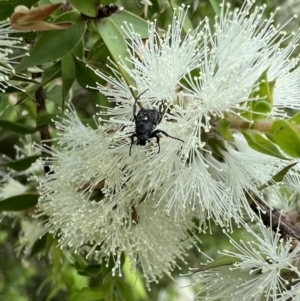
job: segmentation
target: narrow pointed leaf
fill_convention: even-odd
[[[242,261],[238,258],[226,256],[219,258],[197,270],[195,272],[203,271],[219,267],[230,265],[232,265],[237,262],[238,262]]]
[[[110,291],[111,284],[108,282],[103,284],[102,283],[101,287],[94,288],[92,287],[86,287],[82,289],[74,296],[69,300],[71,301],[91,301],[96,300],[94,301],[101,299],[100,300],[106,297]]]
[[[277,145],[283,150],[283,152],[292,157],[296,158],[300,158],[300,136],[297,132],[293,127],[293,125],[286,120],[278,120],[274,122],[273,122],[271,130],[271,134],[272,133]]]
[[[0,211],[22,211],[30,208],[36,205],[38,201],[39,195],[37,194],[23,194],[21,195],[13,196],[0,201]]]
[[[36,132],[37,130],[38,129],[34,128],[20,124],[21,123],[5,120],[0,119],[0,127],[2,127],[8,130],[18,134],[32,134]]]
[[[69,91],[71,88],[76,76],[76,70],[74,61],[73,57],[71,53],[69,53],[62,57],[61,61],[62,81],[62,108],[64,111],[64,105],[66,96],[67,96]]]
[[[7,166],[10,168],[15,170],[16,171],[23,171],[29,168],[32,164],[33,163],[41,156],[37,155],[33,155],[35,156],[31,156],[17,160],[6,163],[5,166]]]
[[[132,64],[126,60],[127,55],[128,57],[127,45],[125,40],[124,35],[114,21],[110,18],[106,18],[98,23],[97,27],[100,34],[104,42],[109,50],[112,57],[116,64],[120,63],[120,58],[126,64],[129,69],[132,69]],[[121,68],[119,69],[128,85],[136,86],[134,82],[126,72]]]
[[[124,10],[122,11],[120,10],[113,14],[109,17],[110,21],[111,19],[120,31],[122,34],[122,27],[125,27],[125,22],[131,27],[132,25],[132,27],[136,33],[140,34],[141,38],[148,38],[148,22],[141,18],[136,15]]]
[[[103,0],[84,0],[86,1],[78,0],[69,0],[70,3],[81,13],[87,16],[92,17],[96,17],[98,12],[98,9],[102,1]]]
[[[30,56],[24,57],[20,64],[17,68],[17,71],[23,71],[29,67],[41,64],[59,59],[63,56],[72,51],[80,41],[86,29],[86,23],[83,21],[78,13],[74,11],[68,12],[58,17],[54,22],[71,21],[74,23],[69,29],[57,31],[51,31],[42,33],[38,39],[30,52]]]
[[[244,130],[242,132],[249,146],[253,149],[259,152],[275,157],[282,159],[287,159],[275,144],[260,134],[254,131],[250,130]]]

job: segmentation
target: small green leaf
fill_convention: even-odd
[[[268,75],[267,77],[268,70],[265,70],[257,81],[259,89],[253,93],[253,96],[259,97],[259,98],[263,97],[265,101],[267,101],[270,105],[272,108],[273,100],[273,92],[276,80],[271,81],[271,83],[268,79]]]
[[[275,157],[282,159],[287,159],[281,152],[277,146],[272,142],[257,132],[256,131],[248,130],[247,130],[242,131],[242,132],[249,146],[253,149],[259,152]]]
[[[76,47],[72,50],[72,54],[77,57],[81,59],[83,59],[84,55],[84,46],[85,48],[83,40],[80,40],[80,41]]]
[[[97,64],[98,69],[101,65],[102,67],[101,69],[106,66],[107,60],[108,57],[110,53],[107,47],[103,41],[102,38],[101,38],[96,41],[96,42],[89,53],[87,60],[89,62],[93,65]]]
[[[59,62],[56,63],[46,69],[45,70],[43,74],[42,83],[44,85],[45,85],[49,82],[61,76],[61,63]]]
[[[51,124],[53,123],[53,119],[55,119],[59,116],[56,114],[50,114],[45,111],[43,111],[38,114],[37,113],[36,121],[36,125],[39,126],[47,124]]]
[[[69,300],[71,301],[93,301],[93,300],[97,301],[104,298],[108,295],[110,291],[111,285],[108,281],[107,283],[102,284],[101,286],[96,288],[90,287],[86,287],[82,289],[75,295]]]
[[[58,281],[59,277],[61,273],[61,265],[62,251],[60,247],[58,246],[56,241],[55,241],[53,249],[53,268],[54,280],[57,281]]]
[[[75,22],[70,28],[65,30],[51,31],[45,32],[40,35],[30,52],[30,56],[24,57],[20,64],[16,69],[19,72],[24,70],[29,67],[38,65],[59,59],[63,56],[72,51],[81,40],[86,29],[86,23],[82,20],[80,15],[77,12],[73,11],[61,15],[53,21],[55,22],[70,21]]]
[[[37,194],[23,194],[21,195],[13,196],[0,201],[0,211],[22,211],[30,208],[36,205],[38,201],[39,195]]]
[[[132,69],[132,65],[126,58],[128,55],[127,49],[127,45],[125,41],[124,35],[119,28],[110,17],[102,20],[97,24],[98,31],[107,47],[116,64],[119,64],[120,58],[126,64],[129,69]],[[135,83],[131,77],[120,67],[119,70],[122,74],[123,77],[129,86],[135,86]]]
[[[31,156],[17,160],[6,163],[5,166],[7,166],[10,168],[15,170],[16,171],[23,171],[29,168],[32,164],[33,163],[41,156],[37,155],[34,155],[36,156]]]
[[[298,124],[299,126],[300,122],[300,111],[298,112],[292,116],[289,120],[291,123]]]
[[[96,83],[106,84],[105,83],[105,81],[98,76],[97,76],[93,70],[86,66],[87,64],[77,58],[74,58],[74,60],[76,68],[76,79],[79,84],[84,88],[91,91],[95,92],[95,89],[92,89],[92,87],[97,87]]]
[[[6,128],[5,129],[13,132],[19,134],[32,134],[36,132],[37,130],[36,128],[32,128],[21,124],[20,123],[6,120],[1,120],[0,118],[0,127]]]
[[[235,257],[223,256],[204,266],[198,270],[196,270],[196,272],[203,271],[215,268],[229,265],[233,265],[234,263],[242,261],[239,258]]]
[[[121,296],[122,299],[120,300],[129,301],[136,300],[135,295],[134,297],[133,291],[130,286],[123,281],[119,279],[115,279],[114,283],[115,283],[116,286],[118,291]]]
[[[102,271],[102,264],[97,264],[93,265],[89,265],[82,267],[78,267],[77,270],[78,274],[84,276],[90,276],[94,277],[99,275]]]
[[[253,111],[253,120],[255,120],[266,119],[266,118],[271,111],[272,110],[272,106],[269,101],[263,100],[257,100],[259,101],[255,101],[254,100],[252,109]]]
[[[219,0],[209,0],[210,3],[216,15],[219,15],[220,13],[220,7],[221,1]]]
[[[271,132],[277,145],[288,155],[295,158],[300,158],[300,137],[296,130],[294,129],[292,124],[289,123],[289,121],[283,120],[278,120],[272,123]]]
[[[281,182],[290,169],[294,167],[297,163],[298,162],[295,162],[285,167],[273,176],[272,179],[265,184],[261,186],[257,189],[262,190],[264,190],[263,189],[273,185],[276,182]]]
[[[92,17],[96,17],[98,12],[98,9],[102,1],[103,0],[84,0],[86,1],[78,0],[69,0],[70,3],[81,13],[87,16]]]
[[[31,249],[30,256],[31,256],[35,255],[43,250],[44,250],[44,249],[46,245],[47,240],[47,236],[51,234],[46,233],[48,234],[44,234],[41,238],[38,238],[34,243]]]
[[[72,54],[70,53],[67,54],[61,58],[61,62],[62,80],[62,108],[64,111],[64,105],[66,96],[67,96],[69,91],[71,88],[76,76],[76,70],[75,65]]]
[[[220,119],[218,122],[217,127],[220,134],[225,140],[230,141],[234,141],[234,138],[230,130],[230,127],[231,123],[226,119]]]
[[[131,27],[135,30],[134,31],[140,35],[142,39],[148,38],[149,33],[148,32],[148,22],[145,20],[141,18],[136,15],[124,10],[122,11],[120,10],[113,14],[109,17],[110,20],[114,22],[114,23],[121,33],[123,33],[122,27],[126,27],[125,23],[126,23]]]

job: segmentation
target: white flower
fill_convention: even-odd
[[[18,248],[20,253],[21,252],[23,248],[23,251],[25,255],[30,255],[32,248],[37,240],[41,238],[41,236],[45,233],[45,229],[43,225],[40,224],[37,220],[33,219],[23,218],[21,221],[21,227],[22,229],[20,235],[19,243]]]
[[[211,163],[210,171],[214,179],[224,182],[230,193],[233,204],[235,204],[237,208],[246,210],[249,216],[253,216],[254,213],[248,204],[249,202],[245,193],[245,191],[249,191],[253,194],[260,196],[261,194],[259,187],[265,184],[272,179],[273,176],[286,166],[286,162],[277,158],[266,155],[258,152],[249,147],[243,135],[235,133],[237,134],[233,134],[234,141],[225,143],[225,149],[219,149],[223,157],[223,162],[221,162],[212,157],[208,158]]]
[[[129,258],[133,269],[141,268],[144,276],[148,282],[155,281],[164,273],[169,274],[177,265],[177,260],[183,261],[186,250],[192,245],[188,237],[187,231],[192,229],[193,224],[188,222],[177,223],[172,219],[165,216],[156,214],[151,204],[142,201],[138,206],[131,205],[126,195],[115,194],[115,198],[104,198],[97,201],[97,195],[91,196],[87,193],[80,192],[73,188],[71,183],[64,182],[61,186],[57,183],[61,179],[50,175],[41,186],[42,197],[39,202],[39,216],[45,215],[47,222],[45,226],[47,230],[59,237],[58,243],[63,247],[67,246],[74,251],[108,264],[109,260],[114,260],[113,275],[117,271],[121,276],[121,257],[124,252]],[[54,171],[59,174],[59,168]],[[49,190],[52,185],[53,190]]]
[[[196,274],[197,282],[203,286],[199,294],[201,300],[217,300],[221,297],[222,300],[230,300],[234,301],[243,300],[252,301],[257,300],[279,300],[279,298],[284,292],[288,294],[290,287],[291,279],[296,277],[299,282],[300,272],[298,269],[300,246],[293,248],[290,242],[285,242],[277,230],[275,234],[271,228],[267,228],[259,221],[259,235],[251,229],[249,225],[244,225],[249,235],[249,239],[236,241],[230,238],[230,242],[235,249],[232,251],[225,251],[219,253],[227,257],[227,262],[231,258],[234,263],[209,269],[205,271],[201,271]]]
[[[215,32],[210,32],[207,20],[193,31],[188,32],[184,39],[180,38],[186,10],[181,9],[178,19],[174,17],[172,25],[164,36],[160,37],[153,24],[149,24],[149,40],[145,44],[128,24],[123,27],[131,51],[128,59],[133,66],[132,70],[125,66],[125,57],[118,62],[137,86],[129,88],[116,64],[110,65],[112,76],[107,76],[99,71],[95,71],[109,86],[98,85],[98,89],[116,104],[111,108],[103,107],[110,119],[106,121],[95,117],[96,129],[84,126],[72,108],[66,114],[66,119],[55,123],[59,133],[56,139],[58,149],[45,149],[51,156],[49,161],[53,172],[40,180],[39,216],[47,217],[46,228],[59,237],[59,245],[104,260],[114,259],[114,270],[119,268],[122,251],[128,255],[134,267],[141,266],[147,280],[152,281],[174,269],[176,258],[181,258],[188,246],[182,243],[192,226],[190,221],[195,215],[199,220],[199,228],[205,229],[207,218],[220,225],[230,226],[233,219],[239,222],[244,207],[251,216],[245,191],[258,194],[257,186],[265,183],[283,166],[281,160],[270,158],[250,149],[243,137],[235,134],[235,141],[225,143],[218,132],[217,121],[227,115],[239,116],[262,73],[268,69],[280,54],[280,42],[286,38],[272,25],[273,16],[263,23],[262,16],[265,7],[255,9],[250,15],[252,3],[246,2],[242,9],[231,13],[223,7],[221,15],[215,25]],[[167,111],[156,128],[167,134],[152,140],[144,146],[131,145],[132,138],[137,140],[133,114],[135,101],[132,92],[140,93],[139,103],[143,108]],[[198,74],[195,79],[190,76],[191,70]],[[128,150],[132,147],[131,156]]]
[[[14,50],[12,49],[27,49],[18,45],[22,42],[20,38],[12,37],[11,34],[15,32],[10,26],[9,22],[5,21],[0,21],[0,65],[1,63],[0,70],[0,93],[4,93],[9,86],[13,86],[9,81],[9,77],[15,74],[13,67],[13,65],[16,61],[15,60],[19,56],[13,56]]]
[[[22,184],[18,181],[13,178],[10,173],[1,172],[0,175],[0,201],[7,198],[20,194],[23,194],[28,188],[24,185]]]

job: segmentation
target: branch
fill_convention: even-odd
[[[44,86],[40,86],[36,92],[35,95],[37,111],[37,115],[45,111],[46,111],[46,106],[45,93],[43,87]],[[46,145],[48,149],[51,149],[51,137],[49,131],[48,124],[46,124],[38,126],[38,128],[43,145]],[[44,170],[45,174],[47,174],[51,173],[50,167],[46,164],[47,160],[47,159],[50,155],[42,150],[42,159],[44,163]]]

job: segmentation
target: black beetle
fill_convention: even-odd
[[[184,143],[184,141],[178,138],[171,136],[163,130],[155,130],[156,126],[161,122],[164,115],[166,111],[167,107],[165,107],[163,113],[161,114],[155,109],[141,109],[136,115],[137,106],[137,102],[141,95],[145,93],[147,90],[139,95],[135,100],[133,108],[133,115],[135,123],[135,132],[131,136],[131,143],[129,153],[131,157],[131,150],[134,143],[134,137],[138,138],[137,139],[136,144],[139,145],[145,145],[147,141],[152,138],[156,138],[158,146],[158,154],[160,151],[160,142],[159,144],[160,139],[158,135],[160,133],[170,138],[178,140]]]

